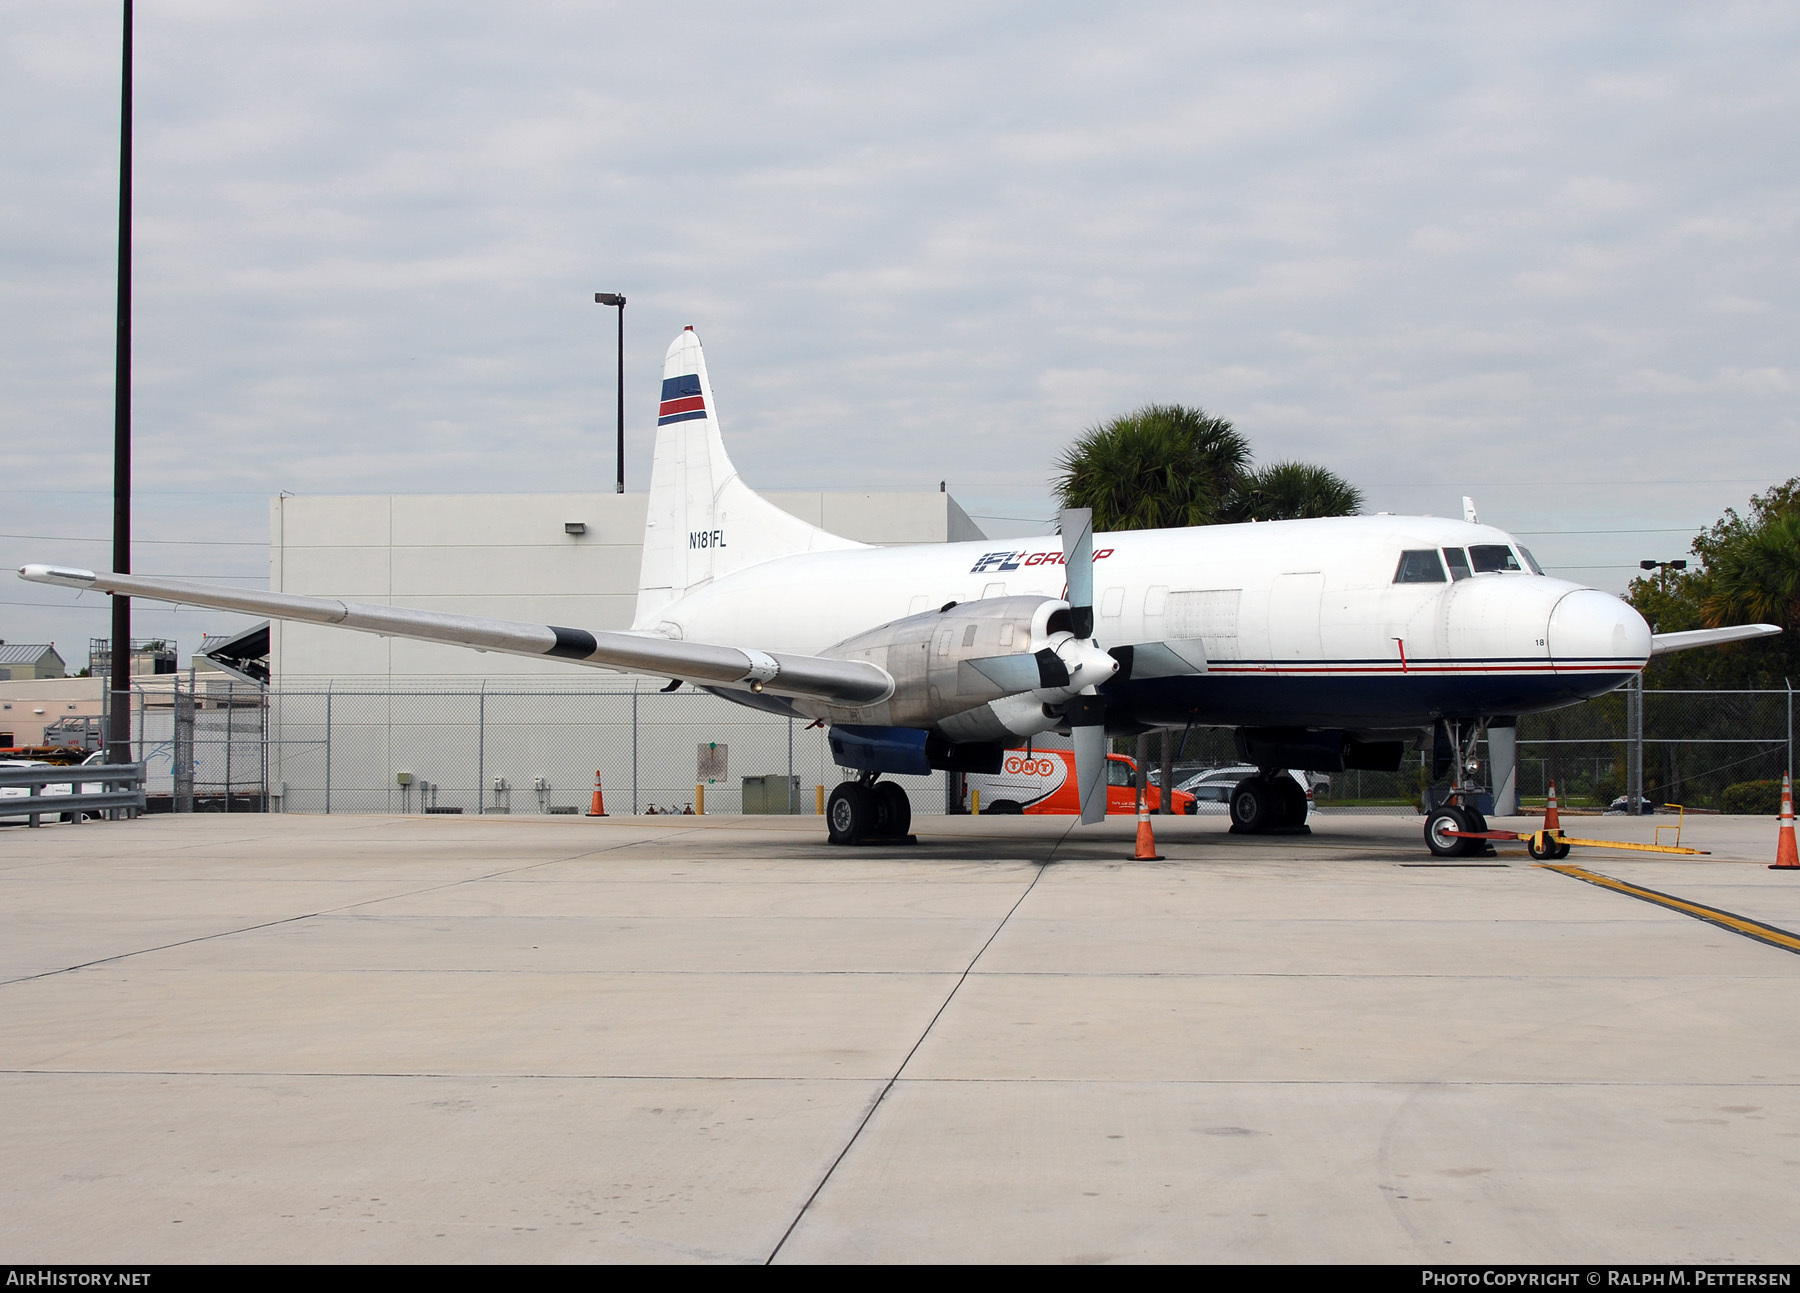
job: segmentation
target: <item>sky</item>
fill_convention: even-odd
[[[273,3],[143,0],[136,14],[134,317],[135,563],[138,572],[266,583],[269,497],[300,494],[608,490],[614,477],[615,314],[593,292],[626,293],[627,489],[646,488],[661,355],[684,324],[703,336],[726,442],[746,482],[764,489],[935,489],[940,479],[992,535],[1047,532],[1056,459],[1084,429],[1149,402],[1191,403],[1235,422],[1263,462],[1298,458],[1328,465],[1364,490],[1368,509],[1459,516],[1463,494],[1559,574],[1619,591],[1643,558],[1673,558],[1726,507],[1799,472],[1800,8],[1777,4],[915,4]],[[42,561],[104,568],[110,558],[119,6],[79,0],[0,3],[0,567]],[[0,578],[0,640],[54,642],[74,668],[109,627],[105,600]],[[182,642],[248,621],[137,603],[136,633]]]

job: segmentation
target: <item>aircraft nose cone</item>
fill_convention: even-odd
[[[1553,609],[1548,621],[1547,650],[1558,668],[1583,669],[1611,665],[1630,668],[1641,667],[1651,655],[1651,628],[1636,610],[1617,597],[1595,590],[1577,590],[1562,596]]]

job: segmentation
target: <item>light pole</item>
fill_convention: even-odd
[[[1639,673],[1628,690],[1627,701],[1628,766],[1627,775],[1628,815],[1641,815],[1643,797],[1645,722],[1643,674]],[[1664,560],[1640,560],[1640,570],[1655,571],[1657,583],[1666,590],[1670,571],[1684,571],[1688,565],[1686,559]]]
[[[607,306],[616,306],[618,310],[618,365],[617,388],[617,469],[616,492],[622,495],[625,491],[625,470],[623,348],[623,314],[627,299],[623,294],[596,292],[595,302]]]
[[[124,0],[121,84],[121,112],[115,374],[115,428],[113,570],[121,575],[131,572],[131,317],[132,113],[133,13],[131,0]],[[106,686],[109,690],[107,763],[130,763],[130,600],[123,595],[113,596],[110,665]]]

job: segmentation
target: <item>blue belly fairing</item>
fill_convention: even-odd
[[[1369,676],[1267,672],[1232,672],[1113,683],[1104,688],[1110,715],[1161,725],[1279,726],[1378,729],[1427,725],[1440,716],[1467,717],[1534,712],[1579,703],[1617,688],[1634,677],[1637,669],[1621,666],[1617,672],[1586,671],[1577,673],[1385,673]]]

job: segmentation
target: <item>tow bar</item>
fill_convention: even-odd
[[[1468,840],[1526,842],[1529,855],[1536,860],[1561,859],[1567,857],[1573,846],[1596,847],[1606,849],[1684,855],[1710,855],[1710,851],[1684,847],[1679,844],[1685,813],[1683,805],[1666,803],[1663,807],[1677,811],[1678,819],[1674,825],[1657,825],[1654,830],[1657,843],[1645,844],[1572,838],[1564,834],[1560,826],[1535,832],[1487,831],[1483,832],[1443,831],[1444,835]],[[1673,831],[1674,844],[1661,844],[1663,831]]]

